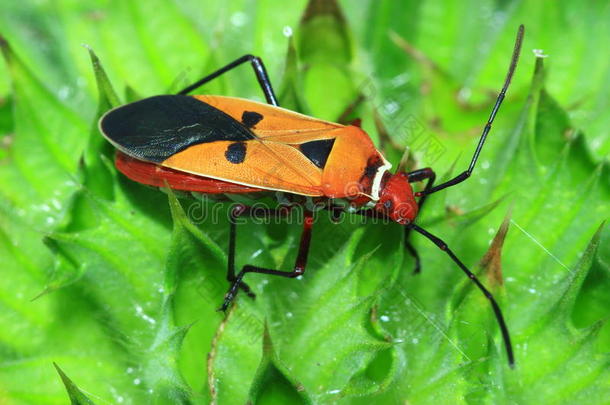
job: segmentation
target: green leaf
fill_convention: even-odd
[[[69,396],[72,405],[94,405],[94,402],[89,399],[69,378],[61,369],[56,363],[53,363],[64,384]]]
[[[66,391],[86,404],[85,394],[50,364],[59,363],[96,403],[341,403],[604,403],[609,396],[610,309],[610,189],[607,52],[609,8],[602,2],[376,1],[350,3],[329,1],[203,3],[199,1],[110,2],[61,0],[52,3],[2,2],[0,8],[3,59],[0,65],[0,278],[0,398],[15,404],[66,404]],[[402,227],[390,224],[368,224],[359,216],[345,215],[337,225],[322,212],[317,213],[306,274],[296,280],[249,273],[244,280],[258,296],[253,300],[241,292],[225,317],[217,311],[230,284],[226,280],[229,201],[159,191],[131,182],[113,168],[114,149],[96,130],[100,115],[123,102],[177,90],[247,53],[262,57],[283,105],[328,120],[361,118],[365,130],[396,167],[406,145],[414,168],[431,166],[442,179],[467,167],[507,69],[517,25],[526,24],[524,50],[513,81],[471,179],[431,196],[416,221],[446,242],[472,271],[488,251],[500,252],[491,242],[512,209],[501,251],[502,287],[477,272],[499,301],[513,339],[517,362],[514,371],[507,366],[502,340],[488,302],[445,254],[419,235],[410,236],[422,259],[422,274],[412,275],[413,259],[405,253]],[[280,222],[239,224],[236,263],[291,271],[302,229],[297,215]],[[263,100],[250,66],[243,66],[200,88],[197,92]],[[530,49],[543,49],[544,58],[532,56]]]
[[[307,396],[303,386],[297,382],[291,382],[287,380],[288,371],[282,369],[284,368],[281,362],[275,354],[272,341],[267,327],[265,327],[263,338],[263,355],[250,391],[250,401],[253,403],[299,403],[304,404],[312,402]]]

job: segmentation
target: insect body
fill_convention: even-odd
[[[198,96],[166,95],[152,97],[120,107],[107,113],[101,123],[102,132],[124,154],[136,159],[153,163],[182,172],[198,175],[205,173],[205,177],[267,190],[281,191],[308,196],[335,198],[355,197],[367,194],[377,201],[383,176],[391,166],[375,148],[367,134],[358,127],[341,125],[315,119],[277,107],[242,99],[216,96]]]
[[[489,299],[501,330],[510,364],[514,361],[508,330],[499,307],[491,294],[442,240],[415,224],[416,216],[429,194],[464,181],[472,173],[492,123],[509,85],[517,62],[523,35],[523,26],[520,26],[507,78],[495,104],[468,169],[447,182],[434,186],[435,174],[431,168],[407,172],[390,173],[391,166],[376,148],[366,133],[357,126],[336,124],[299,114],[279,107],[262,61],[248,54],[175,94],[155,96],[110,110],[100,120],[100,131],[117,148],[116,167],[132,180],[149,185],[210,194],[257,193],[271,190],[315,198],[335,213],[345,209],[335,203],[338,199],[350,201],[351,211],[368,218],[390,219],[405,228],[405,247],[414,257],[419,271],[419,258],[408,238],[411,230],[421,234],[443,249]],[[236,274],[235,263],[236,219],[241,216],[260,217],[280,217],[286,215],[293,205],[253,210],[244,204],[236,204],[231,211],[227,279],[232,282],[221,309],[225,310],[240,289],[253,296],[243,278],[248,272],[290,277],[302,275],[306,266],[314,214],[311,210],[304,209],[303,230],[296,262],[292,272],[246,265]],[[268,104],[236,98],[204,95],[186,96],[194,89],[245,62],[251,62]],[[423,191],[415,193],[410,183],[427,181]]]

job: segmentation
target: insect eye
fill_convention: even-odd
[[[386,210],[390,210],[392,207],[392,201],[388,199],[389,200],[386,200],[383,204],[383,205]]]

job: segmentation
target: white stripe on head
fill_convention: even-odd
[[[384,175],[392,166],[382,155],[381,157],[383,160],[384,164],[378,168],[377,172],[374,177],[372,186],[371,191],[371,196],[373,201],[379,201],[380,195],[379,196],[381,185],[381,181]]]

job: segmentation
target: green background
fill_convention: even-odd
[[[610,6],[603,1],[341,1],[322,1],[282,3],[274,1],[9,1],[0,3],[0,34],[6,39],[0,69],[0,404],[57,404],[71,402],[104,404],[185,403],[203,404],[368,403],[396,404],[459,403],[610,403],[610,229],[604,222],[610,215],[609,52]],[[254,302],[241,294],[226,318],[216,310],[228,285],[224,279],[228,230],[225,203],[217,219],[197,220],[202,204],[134,184],[115,172],[111,150],[96,129],[97,116],[115,104],[176,90],[247,52],[263,57],[283,106],[325,119],[338,120],[347,107],[364,95],[348,118],[362,117],[363,126],[396,167],[406,146],[410,147],[409,167],[433,166],[442,179],[465,169],[507,69],[518,24],[527,26],[520,65],[472,179],[431,197],[417,223],[445,239],[463,261],[479,274],[501,303],[513,340],[518,365],[510,370],[489,304],[445,255],[421,236],[413,239],[422,256],[423,274],[412,276],[412,259],[403,252],[399,226],[364,225],[349,217],[336,226],[323,216],[317,220],[307,274],[299,281],[252,275],[246,278],[258,295]],[[240,227],[237,262],[289,269],[300,238],[298,225],[270,224]],[[250,68],[242,67],[199,91],[262,100]],[[88,51],[88,45],[100,59],[110,81],[97,66],[98,87]],[[489,245],[503,222],[509,227],[504,244]],[[219,206],[204,200],[204,209]],[[493,260],[480,264],[486,252]],[[536,59],[534,48],[547,57]]]

